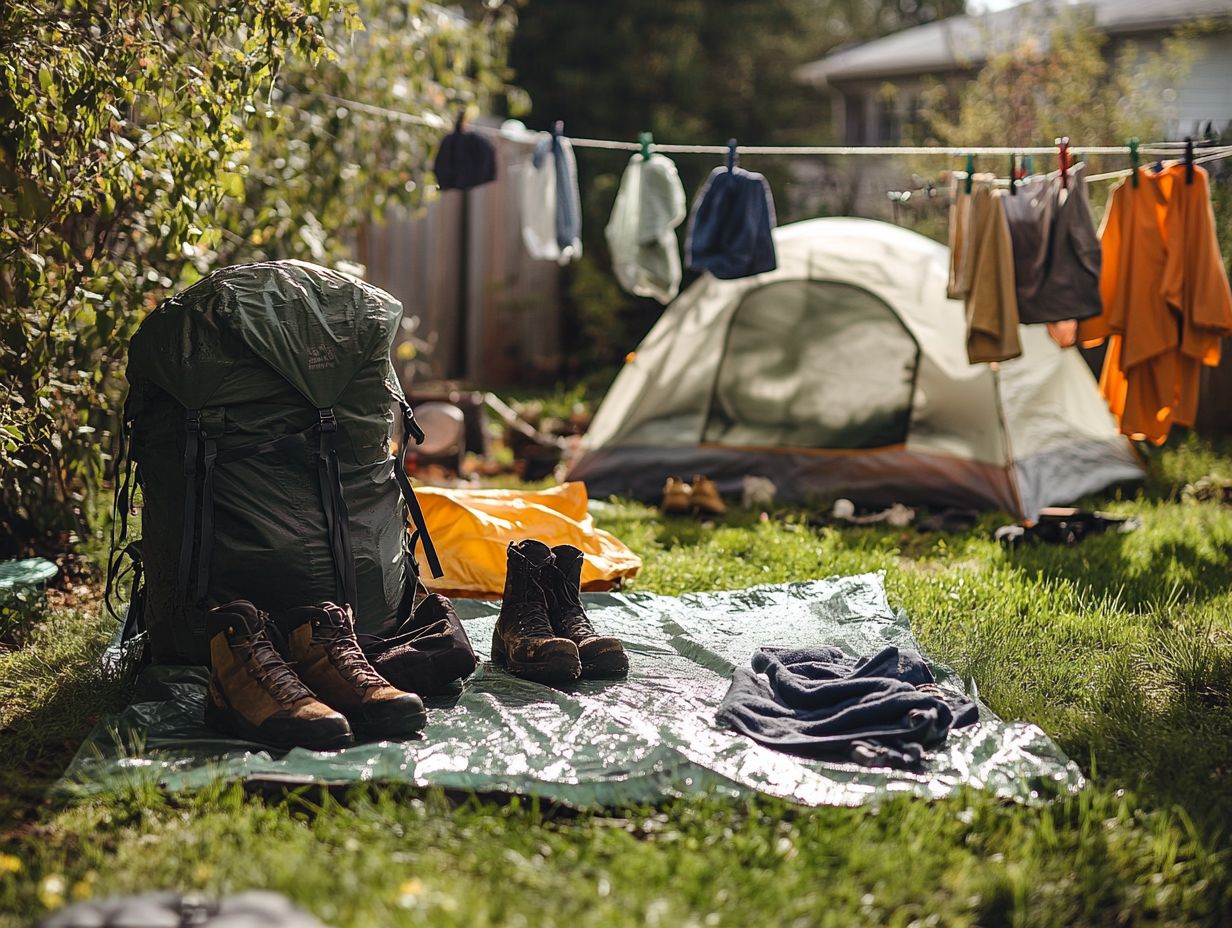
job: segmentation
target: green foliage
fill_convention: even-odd
[[[288,55],[314,60],[325,50],[320,20],[287,1],[227,6],[203,3],[117,2],[82,4],[13,0],[0,13],[0,358],[0,377],[6,397],[0,404],[0,526],[7,539],[28,539],[72,527],[74,512],[103,477],[111,371],[140,315],[173,282],[208,231],[202,208],[222,196],[245,142],[244,111]]]
[[[0,554],[71,541],[104,477],[118,390],[117,378],[130,334],[159,298],[221,265],[239,260],[294,256],[330,263],[346,253],[345,236],[362,220],[396,203],[413,206],[422,201],[428,149],[456,109],[504,86],[503,51],[514,19],[499,2],[483,5],[473,21],[422,1],[300,4],[287,0],[227,4],[146,0],[51,4],[42,0],[15,0],[0,7],[0,385]],[[418,112],[426,124],[401,124],[330,101],[322,93]]]

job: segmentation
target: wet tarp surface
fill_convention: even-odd
[[[276,757],[257,746],[222,738],[202,725],[205,672],[199,668],[150,668],[142,681],[144,700],[99,725],[79,751],[58,788],[82,797],[147,777],[172,790],[197,788],[217,778],[332,782],[389,781],[491,793],[531,795],[581,808],[643,803],[711,789],[736,796],[757,791],[808,805],[858,805],[892,793],[942,798],[965,784],[1027,802],[1079,790],[1084,783],[1078,770],[1036,725],[998,720],[981,705],[981,722],[954,733],[919,773],[800,759],[771,751],[716,725],[714,716],[735,665],[746,663],[756,646],[831,644],[858,655],[891,644],[918,650],[905,615],[891,610],[879,575],[871,574],[728,592],[666,597],[647,594],[587,594],[586,605],[597,627],[626,641],[632,672],[624,681],[585,682],[564,691],[521,680],[484,663],[457,697],[437,702],[421,739],[405,743],[370,743],[327,754],[298,749]],[[499,605],[464,600],[457,605],[477,648],[485,654]],[[950,669],[933,663],[940,686],[960,690],[963,684]]]

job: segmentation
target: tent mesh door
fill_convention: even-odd
[[[769,284],[749,291],[732,316],[703,435],[703,442],[738,446],[787,447],[840,450],[877,448],[904,443],[907,437],[919,354],[918,344],[893,310],[874,294],[853,285],[829,281],[793,280]]]

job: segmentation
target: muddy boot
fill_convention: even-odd
[[[425,726],[427,714],[421,699],[394,687],[372,667],[356,640],[350,609],[327,602],[316,605],[294,608],[277,617],[277,623],[287,642],[287,654],[296,672],[325,702],[345,715],[356,732],[379,738],[399,738],[415,734]]]
[[[575,643],[579,654],[583,677],[600,677],[623,676],[628,673],[628,660],[621,641],[615,637],[598,635],[580,601],[580,580],[584,557],[578,548],[568,545],[560,545],[552,548],[553,562],[546,571],[550,618],[556,634]]]
[[[555,636],[548,612],[548,602],[545,588],[553,559],[551,550],[540,542],[530,539],[508,545],[506,580],[500,614],[493,634],[492,661],[525,678],[551,684],[572,682],[580,676],[581,670],[578,648],[571,640]]]
[[[204,721],[212,728],[248,740],[284,749],[302,747],[320,750],[339,749],[355,742],[348,719],[317,699],[286,662],[267,634],[267,616],[245,600],[238,600],[209,611],[207,622],[211,667]]]

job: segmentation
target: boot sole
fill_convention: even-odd
[[[494,633],[492,644],[492,662],[517,676],[536,682],[551,684],[575,682],[581,676],[582,670],[581,663],[578,658],[565,655],[554,655],[543,661],[530,664],[510,659],[498,635]]]
[[[628,656],[623,652],[612,652],[600,655],[591,660],[582,663],[581,671],[584,678],[621,678],[627,676],[629,669]]]
[[[426,709],[415,713],[407,713],[391,720],[369,722],[350,716],[346,716],[354,732],[358,735],[386,740],[393,740],[418,734],[426,726],[428,714]]]
[[[282,740],[273,737],[245,720],[233,710],[229,711],[219,708],[211,702],[207,702],[204,715],[205,724],[211,728],[244,740],[282,750],[290,750],[297,747],[321,751],[342,749],[354,745],[354,735],[350,732],[342,732],[330,738],[316,739],[310,742]]]

